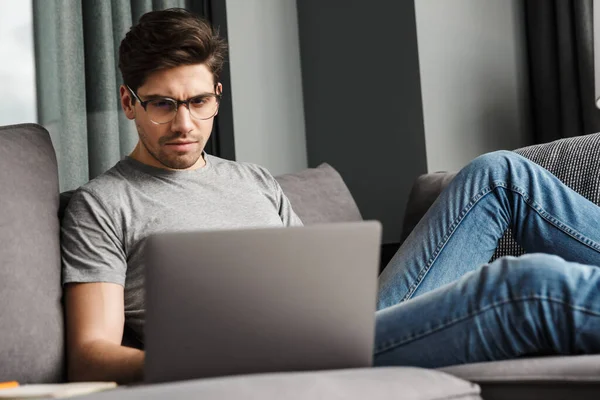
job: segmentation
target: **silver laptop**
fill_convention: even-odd
[[[365,367],[372,365],[378,265],[381,236],[381,224],[375,221],[286,228],[272,228],[165,234],[150,237],[146,245],[147,269],[146,274],[145,381],[151,383],[241,374]]]

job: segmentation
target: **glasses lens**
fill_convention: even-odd
[[[207,119],[212,117],[216,114],[219,104],[217,97],[212,95],[202,95],[194,98],[190,100],[189,105],[190,112],[194,118],[201,119]]]
[[[157,99],[149,102],[148,101],[146,110],[150,119],[157,123],[166,123],[170,121],[175,117],[176,111],[176,103],[168,99]]]

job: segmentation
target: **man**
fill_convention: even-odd
[[[110,380],[128,382],[142,379],[144,351],[120,345],[125,324],[143,341],[143,243],[148,234],[164,231],[302,225],[278,184],[266,170],[253,164],[230,162],[204,153],[223,88],[219,81],[226,46],[204,21],[181,9],[147,13],[127,34],[118,50],[124,83],[120,89],[122,107],[128,118],[135,121],[140,140],[132,153],[104,174],[79,189],[70,201],[62,225],[63,282],[65,289],[69,378],[73,380]],[[600,221],[600,209],[571,190],[542,168],[510,152],[500,152],[480,157],[463,170],[424,217],[380,277],[379,310],[376,317],[375,364],[435,367],[458,363],[492,360],[542,353],[567,354],[600,352],[600,268],[568,262],[558,257],[540,254],[499,260],[488,266],[478,267],[489,260],[502,233],[509,225],[527,251],[559,254],[567,260],[600,265],[600,231],[594,221]]]

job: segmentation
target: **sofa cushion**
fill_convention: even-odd
[[[59,198],[57,163],[48,132],[42,127],[32,124],[0,127],[0,255],[0,381],[17,380],[23,383],[34,382],[60,382],[64,376],[64,337],[61,298],[61,275],[58,214]]]
[[[440,400],[448,399],[459,400],[471,400],[480,399],[478,386],[438,371],[404,367],[387,367],[385,368],[353,369],[315,372],[304,372],[238,376],[196,380],[184,382],[120,388],[113,391],[99,393],[83,398],[87,400],[116,399],[132,400],[137,399],[189,398],[206,399],[258,399],[262,400],[279,399],[293,400],[298,399],[369,399]]]
[[[289,200],[294,210],[305,225],[322,223],[362,221],[362,216],[350,192],[339,173],[329,165],[324,163],[316,168],[311,168],[292,174],[281,175],[276,178]]]

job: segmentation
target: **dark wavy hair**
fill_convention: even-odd
[[[213,75],[215,86],[219,81],[227,49],[226,43],[211,26],[207,21],[184,9],[174,8],[165,10],[148,12],[141,17],[138,24],[132,26],[121,43],[119,49],[119,67],[125,84],[135,90],[142,86],[150,74],[156,71],[184,65],[205,64]]]

